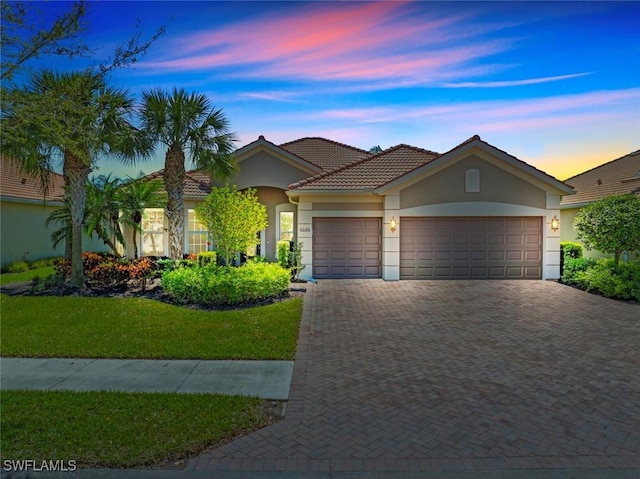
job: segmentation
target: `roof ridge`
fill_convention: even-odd
[[[350,149],[356,151],[360,153],[364,153],[368,155],[372,155],[371,153],[365,150],[351,145],[326,138],[322,137],[303,137],[298,139],[283,143],[278,146],[283,147],[290,145],[294,143],[298,143],[305,140],[319,140],[336,145]]]
[[[591,168],[566,179],[565,182],[593,171],[600,168],[608,165],[612,163],[634,155],[639,154],[640,154],[640,149],[635,151],[634,151],[624,155],[618,158],[611,160],[607,162]]]
[[[388,148],[377,154],[380,155],[393,151],[394,151],[402,147],[413,150],[418,152],[425,153],[431,155],[436,155],[440,156],[441,154],[437,152],[423,148],[403,143],[396,145]]]
[[[371,154],[371,156],[359,159],[345,165],[340,165],[324,171],[320,174],[309,177],[292,184],[288,186],[288,189],[293,189],[313,182],[319,179],[324,178],[333,174],[351,169],[374,160],[403,148],[412,150],[422,154],[440,156],[439,153],[406,144],[398,144],[375,154]],[[429,162],[434,160],[434,158],[419,166],[420,167]],[[403,174],[395,178],[396,179],[407,173],[403,173]]]
[[[402,147],[410,149],[420,153],[423,153],[429,155],[435,155],[433,159],[428,160],[422,164],[415,167],[379,185],[377,188],[381,188],[386,185],[401,178],[418,169],[423,167],[427,164],[432,162],[441,156],[443,156],[440,153],[406,144],[400,144],[390,148],[386,151],[396,150]]]

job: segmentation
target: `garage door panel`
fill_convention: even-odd
[[[313,276],[320,279],[325,278],[376,278],[381,276],[381,218],[313,218]]]
[[[380,261],[381,257],[381,255],[380,251],[368,250],[367,249],[364,253],[365,259],[368,260],[376,261]]]
[[[521,251],[508,251],[507,254],[507,260],[510,261],[522,261],[523,257],[523,252]]]
[[[416,237],[415,239],[415,243],[419,245],[431,245],[435,244],[435,240],[433,235],[427,235],[423,237]]]
[[[529,235],[525,235],[524,243],[528,245],[540,245],[541,243],[541,238],[539,235],[535,235],[527,234]]]
[[[541,252],[539,251],[525,251],[524,254],[524,260],[527,261],[531,261],[540,262],[542,258],[541,257]]]
[[[516,217],[431,218],[402,218],[401,220],[400,257],[400,275],[401,279],[458,278],[509,278],[540,279],[542,271],[542,218]]]
[[[505,243],[505,238],[503,234],[498,235],[494,234],[490,234],[489,236],[488,234],[488,243],[492,245],[504,245]]]
[[[487,252],[485,251],[472,251],[470,254],[470,259],[473,261],[485,261],[487,258]]]
[[[359,250],[349,250],[347,256],[349,260],[362,260],[364,255],[364,252]]]
[[[469,261],[470,259],[470,253],[472,252],[466,251],[453,251],[452,254],[452,259],[455,261]]]
[[[347,253],[346,251],[342,250],[333,250],[329,252],[329,256],[331,260],[339,261],[343,261],[346,259]]]

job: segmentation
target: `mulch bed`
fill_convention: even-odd
[[[252,307],[266,305],[304,296],[306,289],[304,282],[291,284],[287,292],[276,297],[231,305],[221,304],[210,305],[188,304],[182,304],[175,301],[162,290],[160,278],[147,283],[143,290],[139,285],[130,285],[126,288],[103,288],[87,287],[81,290],[60,286],[42,290],[36,290],[32,282],[18,283],[11,284],[0,287],[0,293],[15,296],[72,296],[95,297],[134,297],[150,299],[186,308],[209,311],[246,309]]]

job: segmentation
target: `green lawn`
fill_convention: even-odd
[[[297,298],[265,306],[237,310],[208,312],[170,305],[157,301],[139,298],[96,298],[82,297],[14,296],[0,295],[2,344],[0,353],[6,357],[48,357],[200,359],[261,359],[290,360],[294,358],[299,324],[302,314],[302,298]]]
[[[50,275],[54,274],[54,266],[48,266],[46,267],[38,268],[19,273],[4,273],[0,274],[0,286],[15,283],[25,282],[29,282],[36,277],[45,278]]]
[[[34,459],[38,463],[44,460],[74,460],[78,467],[101,467],[122,468],[171,462],[194,455],[242,433],[265,426],[272,421],[262,408],[260,399],[232,396],[208,395],[156,394],[105,392],[58,392],[2,391],[1,415],[2,447],[2,460]]]

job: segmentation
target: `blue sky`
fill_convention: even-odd
[[[89,2],[88,37],[98,59],[130,36],[137,22],[149,33],[164,23],[168,29],[134,68],[113,73],[112,82],[138,96],[144,89],[182,87],[205,94],[226,113],[241,147],[262,135],[276,144],[307,136],[321,136],[366,149],[376,145],[386,148],[402,142],[443,153],[477,133],[490,143],[562,180],[640,148],[640,2],[323,2],[221,2],[201,1],[197,2]],[[109,160],[101,161],[99,173],[134,174],[141,170],[147,173],[162,168],[164,151],[152,160],[127,169]],[[80,68],[85,62],[56,60],[58,69]],[[39,5],[53,12],[66,4],[53,2]]]

